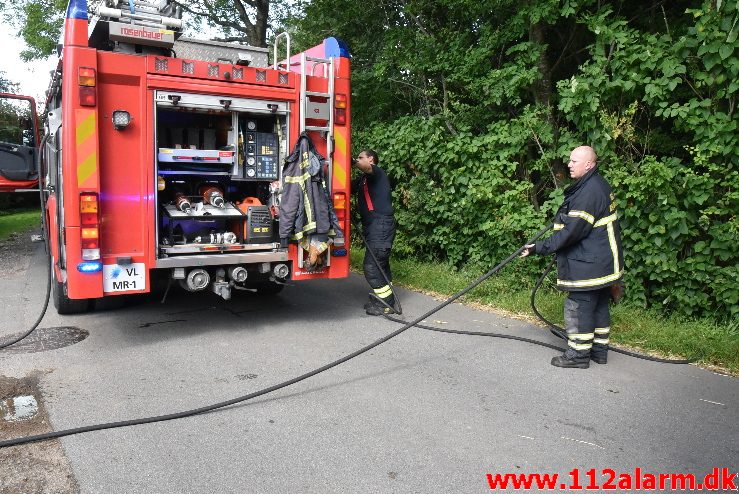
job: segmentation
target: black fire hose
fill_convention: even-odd
[[[440,328],[418,323],[415,327],[432,331],[454,334],[493,337],[516,340],[539,345],[556,350],[564,351],[565,349],[549,343],[523,337],[499,333],[466,331]],[[365,249],[369,252],[384,279],[393,292],[396,307],[393,307],[396,313],[402,314],[402,310],[399,299],[387,274],[382,268],[374,253],[368,244],[365,238],[354,223],[354,230],[359,236],[365,245]],[[392,316],[388,314],[383,314],[386,319],[405,325],[407,321]],[[552,227],[549,226],[534,238],[538,238]],[[378,297],[372,294],[371,295],[381,303],[385,303]]]
[[[249,394],[222,402],[186,411],[164,415],[87,426],[2,441],[0,441],[0,448],[14,446],[87,432],[159,422],[187,417],[204,413],[252,399],[269,393],[299,382],[332,368],[364,353],[397,336],[453,302],[467,293],[489,278],[518,256],[525,249],[524,245],[500,263],[466,287],[443,302],[412,321],[406,323],[400,328],[386,336],[354,352],[321,367],[289,380]],[[527,244],[533,242],[549,230],[550,226],[537,233]]]
[[[565,329],[548,320],[538,311],[535,305],[535,298],[538,290],[546,277],[552,270],[557,259],[554,259],[536,282],[535,286],[532,291],[530,300],[532,310],[539,319],[549,326],[550,332],[559,338],[567,341],[567,335]],[[698,359],[666,359],[638,353],[634,352],[610,345],[609,346],[609,351],[619,353],[641,359],[663,363],[676,364],[687,364],[694,363]]]
[[[556,350],[565,351],[566,349],[552,344],[528,338],[505,334],[486,332],[477,332],[447,329],[415,323],[415,327],[432,331],[455,334],[492,337],[516,340],[542,346]],[[535,295],[546,277],[553,269],[556,259],[553,260],[537,281],[531,295],[531,307],[536,316],[550,328],[550,332],[561,339],[567,341],[566,330],[546,319],[537,309],[535,305]],[[610,345],[608,350],[641,359],[663,363],[676,364],[687,364],[694,363],[698,359],[666,359],[638,353],[616,347]],[[400,306],[399,300],[387,275],[382,268],[364,238],[355,227],[364,243],[366,248],[370,253],[383,277],[391,288],[397,305]],[[405,320],[387,314],[383,314],[385,318],[400,324],[407,324]],[[534,236],[538,238],[553,226],[549,225],[546,229]],[[503,265],[507,264],[513,258],[509,258]],[[516,252],[521,253],[523,247]],[[400,315],[400,311],[395,311]],[[378,297],[374,297],[381,301]]]
[[[44,198],[43,191],[39,182],[42,225],[42,234],[44,239],[47,256],[47,281],[46,290],[43,307],[37,319],[30,329],[18,337],[10,341],[0,343],[0,350],[1,350],[17,343],[24,339],[34,332],[44,317],[49,303],[51,288],[52,267],[51,264],[51,254],[48,240]]]

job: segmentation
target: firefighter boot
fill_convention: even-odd
[[[376,297],[371,297],[373,302],[370,302],[369,307],[366,307],[366,315],[378,315],[395,314],[396,312],[393,307],[394,307],[394,298],[391,294],[390,297],[383,299]]]
[[[598,364],[607,364],[608,348],[608,344],[604,345],[596,343],[594,343],[591,350],[590,359]]]
[[[564,368],[573,368],[588,369],[590,357],[586,352],[579,352],[569,348],[562,355],[553,357],[551,361],[551,365]]]
[[[594,331],[594,338],[590,356],[591,360],[599,364],[607,364],[607,359],[609,344],[609,340],[610,326],[606,326],[604,327],[596,327]]]

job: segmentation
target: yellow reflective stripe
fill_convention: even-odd
[[[94,152],[87,157],[78,164],[77,171],[78,185],[82,185],[96,172],[97,168],[97,164],[96,153]]]
[[[598,278],[582,280],[572,281],[557,279],[557,286],[574,287],[589,287],[617,280],[623,276],[623,270],[619,271],[610,275]]]
[[[96,189],[98,185],[97,135],[96,111],[94,110],[77,109],[75,112],[75,120],[77,123],[75,129],[77,177],[77,184],[79,188]]]
[[[592,348],[592,343],[587,343],[579,344],[574,342],[570,340],[569,342],[568,340],[568,346],[576,350],[588,350]]]
[[[301,186],[303,191],[304,199],[304,205],[306,216],[307,222],[308,220],[308,225],[313,225],[309,227],[307,226],[302,229],[305,231],[308,229],[317,227],[314,220],[310,201],[307,193],[304,182]]]
[[[391,295],[392,291],[389,285],[386,285],[380,288],[374,289],[375,294],[379,296],[381,298],[385,298]]]
[[[347,147],[346,137],[344,135],[343,131],[336,130],[334,135],[336,148],[335,147],[334,159],[332,163],[333,171],[333,181],[338,184],[339,188],[342,188],[346,187],[346,182],[347,176],[345,168]]]
[[[307,172],[306,173],[300,176],[286,176],[284,177],[284,181],[288,183],[302,183],[306,181],[310,176]]]
[[[315,221],[312,221],[308,223],[302,228],[301,232],[304,233],[312,229],[315,229],[316,227],[317,226]]]
[[[298,240],[302,239],[306,232],[307,231],[317,227],[315,222],[310,222],[305,225],[301,231],[294,234],[292,238],[296,240]]]
[[[76,130],[76,143],[78,146],[81,144],[94,134],[96,125],[95,124],[95,113],[91,111],[88,113],[91,113],[78,123]],[[78,111],[77,115],[82,117],[83,111]]]
[[[607,338],[603,339],[599,338],[595,338],[593,341],[593,343],[601,344],[606,345],[604,344],[609,344],[609,339]]]
[[[568,338],[575,340],[579,340],[586,341],[594,338],[594,333],[575,333],[571,334],[568,334]]]
[[[612,252],[613,259],[614,273],[618,273],[620,269],[619,263],[617,243],[615,237],[615,231],[612,223],[607,224],[607,229],[610,247]]]
[[[595,328],[594,331],[595,334],[608,334],[610,330],[610,327],[606,327],[604,328]]]
[[[554,230],[560,230],[564,229],[564,224],[555,223],[553,227]]]
[[[578,217],[588,222],[592,225],[595,221],[595,218],[587,212],[578,210],[573,210],[568,213],[568,216],[573,217]]]
[[[598,227],[603,226],[609,224],[613,222],[617,219],[617,215],[618,214],[614,213],[610,215],[601,219],[596,222],[595,221],[594,227]]]

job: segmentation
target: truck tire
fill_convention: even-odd
[[[66,288],[64,284],[56,279],[54,267],[52,258],[51,276],[52,290],[52,296],[54,305],[57,311],[61,315],[65,315],[82,313],[90,311],[92,299],[71,299],[66,296]]]

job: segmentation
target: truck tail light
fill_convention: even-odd
[[[86,67],[80,67],[78,73],[79,97],[81,106],[96,106],[96,73],[95,69]]]
[[[335,125],[346,125],[347,95],[339,93],[335,95],[334,102],[335,109],[334,120]]]
[[[346,219],[346,195],[343,193],[334,193],[333,198],[334,209],[336,213],[338,219],[342,221]]]
[[[80,86],[85,86],[94,87],[96,84],[96,73],[95,69],[86,67],[80,67],[78,73],[78,82]]]
[[[80,223],[82,258],[84,260],[96,260],[100,259],[99,229],[99,210],[98,195],[95,193],[80,193]]]

